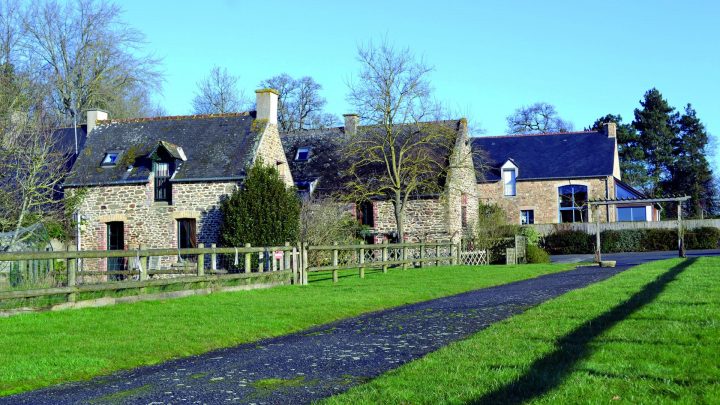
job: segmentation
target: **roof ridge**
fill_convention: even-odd
[[[250,116],[252,112],[248,111],[246,112],[225,113],[209,114],[181,115],[171,116],[147,117],[136,118],[118,119],[98,120],[98,124],[130,123],[135,122],[149,122],[153,121],[176,120],[204,119],[209,118],[218,118],[237,117]]]
[[[481,136],[475,136],[472,138],[478,139],[482,138],[486,139],[495,138],[512,138],[519,137],[542,136],[570,135],[586,134],[597,133],[603,133],[600,131],[574,131],[570,132],[558,132],[536,133],[512,134],[499,135]]]

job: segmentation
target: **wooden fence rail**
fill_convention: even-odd
[[[242,247],[209,247],[199,244],[197,248],[175,249],[147,249],[143,246],[129,250],[109,250],[45,252],[0,252],[0,300],[31,298],[55,295],[66,296],[68,302],[73,303],[81,293],[136,289],[143,295],[146,288],[164,286],[183,283],[204,286],[209,283],[245,279],[249,281],[268,273],[277,273],[284,280],[297,284],[307,284],[309,272],[332,271],[333,282],[338,282],[339,270],[357,270],[360,278],[364,278],[366,269],[380,269],[384,274],[392,267],[401,268],[464,264],[463,244],[446,241],[439,242],[330,245],[312,246],[305,244],[264,247],[254,247],[247,244]],[[8,264],[17,263],[16,268],[27,269],[30,264],[44,262],[45,274],[52,277],[53,283],[49,285],[29,284],[7,289]],[[104,265],[112,258],[127,258],[123,268],[114,269]],[[172,268],[152,268],[153,257],[157,266],[161,257],[165,257]],[[100,259],[83,268],[84,259]],[[235,273],[228,273],[228,263],[234,263],[232,268]],[[173,261],[178,257],[179,265]]]

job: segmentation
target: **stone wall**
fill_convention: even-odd
[[[265,124],[265,132],[261,139],[256,156],[262,158],[263,162],[269,165],[275,165],[279,172],[280,176],[285,182],[287,187],[292,187],[294,183],[282,144],[277,125]]]
[[[421,200],[412,200],[407,203],[404,219],[405,235],[405,242],[411,242],[445,240],[450,238],[447,227],[447,201],[439,199],[423,199]],[[385,239],[382,235],[397,231],[393,204],[389,201],[376,201],[373,203],[375,216],[375,229],[381,236],[375,243],[380,243]]]
[[[124,222],[124,235],[125,249],[133,249],[142,244],[149,248],[177,248],[177,219],[196,218],[198,243],[205,243],[207,247],[212,243],[217,243],[220,224],[222,220],[219,205],[222,197],[234,191],[239,184],[232,182],[184,183],[173,183],[172,188],[172,204],[154,202],[153,180],[147,184],[89,187],[79,209],[82,216],[80,250],[105,250],[107,246],[107,223],[117,221]],[[163,258],[161,264],[168,265],[175,258]],[[105,268],[104,260],[94,263],[101,270]]]
[[[446,185],[447,207],[447,221],[446,232],[457,242],[464,234],[473,233],[477,224],[478,216],[478,194],[476,174],[473,162],[472,150],[468,141],[468,134],[467,123],[463,118],[460,122],[457,141],[451,156]],[[466,223],[463,228],[463,211],[465,211]]]
[[[575,184],[588,186],[589,199],[606,199],[606,177],[601,178],[591,178],[567,180],[516,181],[516,196],[504,196],[503,182],[481,183],[477,185],[479,200],[484,203],[497,204],[506,212],[508,223],[520,224],[520,210],[534,210],[534,220],[536,224],[553,224],[559,222],[558,216],[559,211],[558,188],[565,185]],[[600,207],[600,222],[615,222],[615,211]],[[615,195],[614,177],[607,177],[608,197],[613,199]],[[592,212],[588,216],[592,220]]]

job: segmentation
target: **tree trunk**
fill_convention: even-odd
[[[404,208],[402,204],[402,199],[400,193],[397,193],[393,202],[394,208],[394,213],[396,221],[398,242],[400,243],[404,243],[404,230],[403,215]]]

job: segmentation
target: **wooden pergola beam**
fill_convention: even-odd
[[[587,202],[588,206],[595,209],[594,215],[596,224],[596,242],[595,255],[594,259],[596,263],[601,263],[601,247],[599,214],[597,211],[598,206],[609,205],[638,204],[654,204],[664,202],[677,202],[677,223],[678,245],[678,253],[681,258],[687,257],[684,244],[684,232],[682,222],[682,203],[690,199],[690,196],[673,196],[671,197],[649,198],[627,199],[608,199],[592,200]]]

